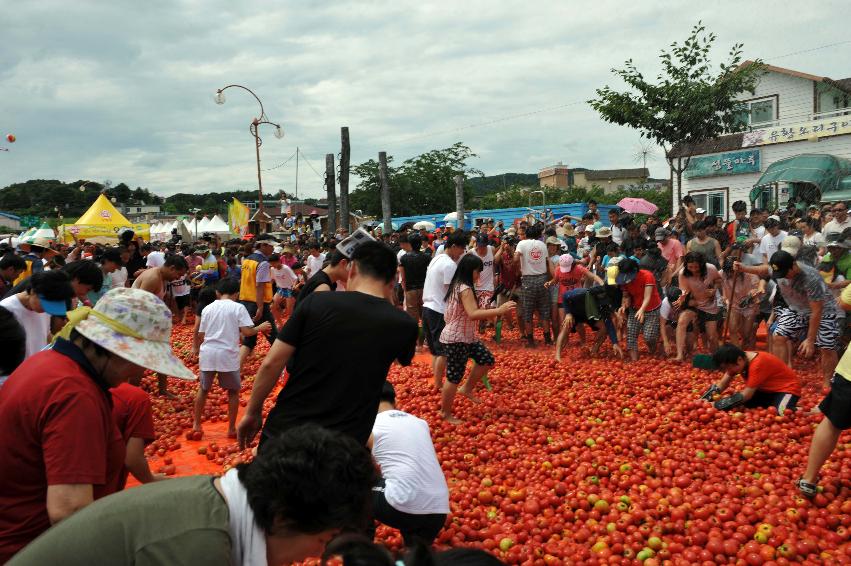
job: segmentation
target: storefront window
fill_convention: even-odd
[[[695,202],[696,207],[705,209],[708,215],[719,216],[726,219],[725,198],[725,192],[703,192],[699,193],[690,193]]]

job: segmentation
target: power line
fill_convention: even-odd
[[[262,171],[271,171],[282,167],[286,165],[296,154],[296,152],[295,151],[292,155],[283,162],[273,167],[265,169],[262,169]]]
[[[324,176],[319,174],[315,168],[314,168],[305,154],[299,149],[298,151],[307,163],[311,169],[317,176],[320,180],[325,181],[325,177]]]

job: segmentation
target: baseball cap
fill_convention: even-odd
[[[68,300],[52,300],[48,299],[43,295],[39,294],[38,297],[41,307],[44,312],[53,316],[66,317],[68,305]]]
[[[780,250],[773,254],[770,259],[770,266],[772,270],[772,276],[775,278],[785,278],[794,265],[794,257],[787,251]]]
[[[610,228],[606,227],[601,227],[596,230],[596,233],[597,237],[601,238],[606,237],[610,237],[612,233]]]
[[[585,232],[588,232],[592,233],[595,231],[594,226],[589,224],[585,228]]]
[[[559,261],[559,268],[562,273],[569,273],[572,269],[574,259],[572,255],[568,253],[560,256]]]
[[[654,233],[654,237],[656,241],[661,241],[665,239],[669,234],[669,232],[664,228],[661,227],[656,229]]]
[[[701,208],[696,208],[696,214],[704,214],[706,213],[705,209]]]
[[[799,251],[802,246],[802,241],[796,236],[791,235],[784,238],[781,244],[780,249],[787,252],[794,257],[797,256]]]
[[[624,285],[630,283],[636,278],[638,271],[638,264],[633,260],[628,258],[625,260],[620,261],[617,265],[619,272],[616,278],[616,283],[619,285]]]
[[[767,228],[775,227],[780,225],[780,219],[775,216],[771,216],[765,221],[764,226]]]

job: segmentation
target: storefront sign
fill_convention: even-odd
[[[796,141],[813,140],[824,137],[846,134],[851,134],[851,116],[840,116],[783,127],[774,127],[745,132],[742,147],[748,147]]]
[[[760,149],[724,153],[716,155],[694,157],[690,159],[688,168],[684,172],[685,178],[692,178],[718,176],[733,175],[760,172]]]

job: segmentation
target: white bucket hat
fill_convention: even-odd
[[[109,291],[97,302],[94,308],[83,307],[67,312],[69,322],[59,335],[69,339],[71,329],[75,329],[81,334],[96,344],[130,362],[156,372],[192,381],[197,378],[174,354],[171,347],[172,313],[163,301],[153,294],[144,290],[131,288],[117,288]]]

